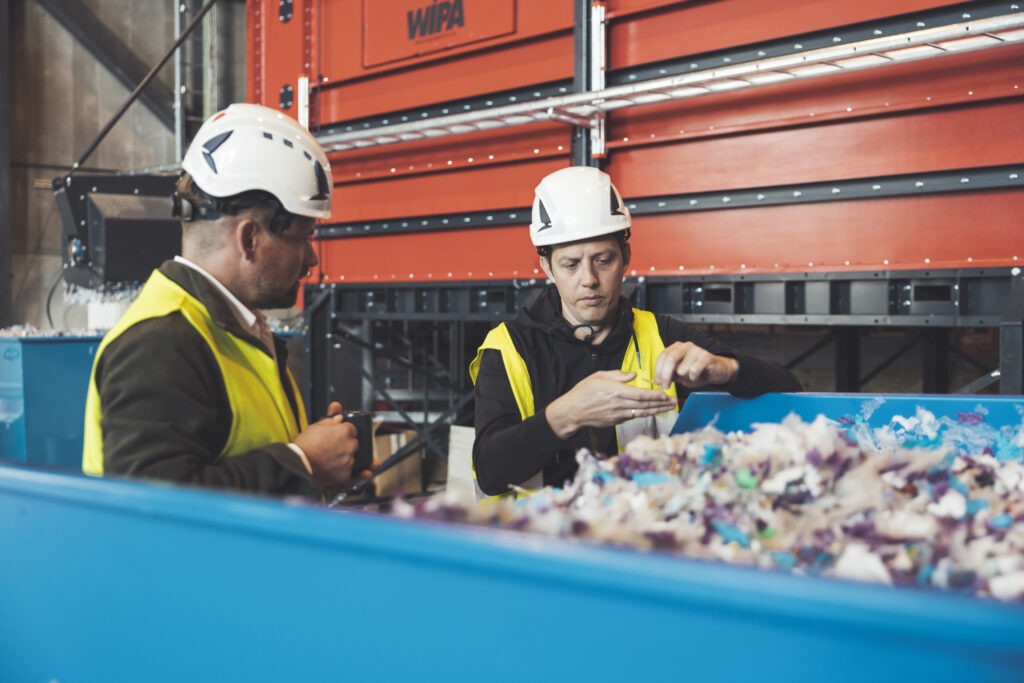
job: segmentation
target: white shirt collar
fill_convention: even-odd
[[[236,315],[246,328],[252,329],[257,327],[257,315],[240,301],[237,297],[209,272],[196,264],[179,255],[174,257],[174,261],[193,269],[201,274],[212,283],[219,292],[223,295],[230,305]]]

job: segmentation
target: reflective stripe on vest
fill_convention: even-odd
[[[277,364],[267,353],[214,324],[205,306],[181,287],[158,271],[154,271],[136,300],[102,341],[96,354],[87,396],[83,453],[83,472],[99,476],[103,474],[103,443],[101,425],[101,405],[95,381],[96,366],[106,346],[139,321],[180,312],[205,340],[217,361],[226,388],[232,414],[231,428],[226,442],[218,455],[224,457],[239,454],[276,442],[291,442],[307,425],[305,409],[296,383],[289,370],[287,375],[299,413],[298,422],[282,383]]]
[[[501,352],[504,367],[523,420],[534,414],[534,396],[527,366],[514,344],[506,326],[503,322],[487,334],[468,370],[475,385],[483,352],[489,348]],[[653,313],[633,308],[633,326],[635,339],[630,339],[621,367],[622,372],[635,372],[638,376],[627,384],[641,388],[652,388],[641,376],[642,372],[652,379],[657,358],[665,348],[658,329],[656,317]],[[676,398],[676,389],[674,383],[664,393]],[[620,453],[626,443],[616,443]],[[636,353],[635,341],[639,344],[639,360]],[[528,483],[532,486],[535,482],[533,477]]]

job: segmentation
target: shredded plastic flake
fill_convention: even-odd
[[[722,433],[713,427],[656,440],[640,436],[618,457],[606,458],[582,449],[577,455],[579,473],[562,488],[546,487],[515,502],[508,498],[478,503],[448,492],[412,504],[396,499],[393,515],[506,528],[786,571],[905,586],[918,586],[1024,602],[1024,423],[996,428],[986,423],[983,410],[942,419],[919,407],[915,416],[894,418],[887,427],[871,429],[864,420],[874,408],[867,401],[860,417],[833,421],[821,416],[809,424],[792,414],[781,423],[757,424],[751,432]]]

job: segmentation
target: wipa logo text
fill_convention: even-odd
[[[463,0],[447,0],[441,1],[433,0],[432,4],[407,13],[408,39],[412,40],[418,36],[423,37],[445,31],[451,30],[456,26],[465,27]]]

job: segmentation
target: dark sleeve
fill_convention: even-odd
[[[489,495],[497,495],[508,490],[509,485],[524,482],[545,467],[565,444],[552,432],[543,410],[523,421],[505,370],[500,350],[488,349],[483,352],[475,387],[475,423],[476,437],[473,447],[473,463],[480,488]]]
[[[100,399],[105,473],[127,475],[246,491],[319,496],[299,457],[284,443],[272,443],[252,451],[217,459],[231,429],[232,412],[218,364],[204,338],[178,313],[147,320],[133,326],[105,348],[97,368],[96,381]]]
[[[766,393],[789,392],[799,392],[804,390],[798,379],[787,369],[773,362],[737,352],[731,347],[696,329],[668,316],[658,316],[659,330],[666,346],[677,341],[685,342],[690,341],[712,353],[736,359],[739,364],[739,371],[733,382],[728,385],[715,388],[724,389],[734,396],[741,398],[753,398]]]

